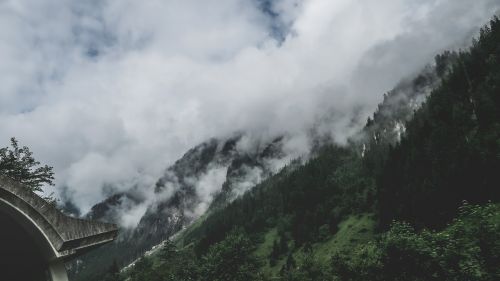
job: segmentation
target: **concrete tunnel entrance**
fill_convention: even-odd
[[[49,276],[48,267],[42,254],[41,250],[31,237],[12,217],[0,212],[0,274],[2,280],[9,281],[25,280],[40,281],[47,281],[51,280]]]
[[[67,216],[62,213],[54,206],[44,200],[24,186],[0,174],[0,281],[68,281],[64,264],[78,256],[115,239],[118,231],[116,225],[105,223],[80,219]]]

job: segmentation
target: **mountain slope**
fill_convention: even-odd
[[[144,258],[127,275],[133,280],[190,280],[429,280],[498,280],[500,256],[499,206],[486,201],[500,202],[498,195],[500,160],[500,62],[500,20],[495,17],[469,50],[437,57],[436,72],[439,76],[426,102],[414,112],[406,110],[402,115],[387,114],[383,109],[392,105],[391,98],[398,94],[389,94],[360,137],[347,147],[326,146],[305,164],[290,165],[225,207],[214,212],[178,237],[175,244],[167,244],[156,258]],[[394,220],[406,220],[415,225],[417,230],[407,223],[388,223]],[[190,264],[180,263],[186,256],[194,260]],[[482,206],[465,205],[461,200],[468,200]],[[176,269],[188,266],[189,276]],[[397,132],[398,123],[403,123],[405,130]],[[420,231],[424,226],[436,229]],[[442,58],[449,62],[442,67]]]
[[[459,53],[457,60],[453,63],[451,72],[440,86],[434,90],[430,97],[407,125],[406,133],[400,144],[393,149],[389,155],[386,166],[379,179],[380,205],[381,219],[386,226],[394,217],[413,223],[418,226],[439,227],[456,215],[456,211],[463,199],[477,204],[500,199],[498,189],[500,182],[498,175],[500,168],[500,90],[500,35],[498,19],[491,21],[491,27],[485,27],[469,51]]]
[[[116,222],[121,224],[125,213],[132,212],[137,209],[146,208],[137,225],[131,229],[122,228],[118,241],[93,252],[72,264],[70,268],[73,280],[89,280],[99,275],[115,262],[121,265],[126,265],[152,248],[190,224],[208,210],[219,208],[231,201],[262,180],[268,177],[281,165],[287,161],[287,156],[282,151],[283,136],[262,144],[253,149],[239,147],[241,141],[246,141],[244,134],[227,139],[223,140],[212,139],[199,145],[185,153],[183,157],[166,170],[164,174],[157,182],[151,195],[136,189],[115,194],[93,207],[86,217],[92,219]]]

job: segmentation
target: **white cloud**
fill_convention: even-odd
[[[196,218],[202,215],[208,208],[213,199],[221,189],[222,185],[226,178],[227,171],[228,167],[214,167],[209,169],[206,173],[200,176],[196,181],[195,188],[199,201],[194,210],[192,216]],[[190,210],[186,210],[187,213]]]
[[[105,196],[102,185],[110,184],[121,191],[135,185],[150,188],[165,168],[189,148],[209,137],[229,135],[236,131],[246,131],[257,138],[270,138],[286,132],[292,137],[286,147],[306,152],[308,143],[304,136],[312,126],[342,142],[361,126],[384,92],[388,90],[403,76],[410,75],[432,59],[437,52],[460,44],[500,7],[496,0],[427,0],[415,2],[410,0],[357,1],[337,0],[277,0],[270,6],[278,16],[274,19],[259,9],[256,2],[245,0],[94,1],[46,0],[0,0],[0,138],[6,145],[11,135],[30,146],[38,159],[55,167],[58,186],[66,185],[78,206],[85,210]],[[278,26],[289,31],[282,41],[273,36],[271,29]]]

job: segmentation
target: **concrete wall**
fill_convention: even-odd
[[[63,263],[95,247],[113,241],[117,234],[117,229],[116,225],[73,218],[63,214],[54,206],[50,204],[23,186],[10,179],[0,175],[0,215],[4,215],[11,218],[26,232],[42,253],[43,258],[47,265],[53,281],[67,281],[66,271]],[[23,241],[11,241],[21,246]],[[2,231],[9,231],[3,228]]]

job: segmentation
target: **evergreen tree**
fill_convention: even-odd
[[[269,262],[270,266],[275,266],[280,255],[280,247],[276,239],[273,244],[273,246],[271,252],[269,256]]]
[[[203,280],[210,281],[236,281],[257,280],[259,273],[258,275],[259,262],[251,255],[254,249],[254,245],[246,235],[244,231],[240,229],[236,229],[229,233],[227,237],[222,241],[212,246],[201,260],[202,272],[201,276]]]

